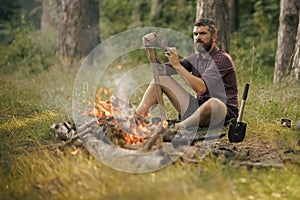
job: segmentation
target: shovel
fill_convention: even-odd
[[[243,114],[247,97],[250,84],[246,83],[244,89],[241,105],[239,113],[237,120],[235,120],[231,122],[229,127],[228,138],[230,142],[235,143],[242,142],[245,136],[246,132],[247,124],[244,122],[242,122]]]

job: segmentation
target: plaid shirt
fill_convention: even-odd
[[[200,78],[205,82],[206,88],[206,93],[202,94],[203,95],[196,94],[197,98],[201,101],[205,101],[212,97],[218,98],[222,101],[238,116],[238,102],[237,98],[238,92],[237,83],[236,72],[234,64],[230,55],[225,52],[221,50],[216,46],[215,46],[207,57],[203,58],[201,54],[196,53],[184,59],[180,60],[181,65],[194,75]],[[172,68],[167,66],[171,65],[166,63],[167,69],[167,74],[170,75],[178,73]]]

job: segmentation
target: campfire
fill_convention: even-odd
[[[134,111],[134,107],[130,104],[121,99],[114,96],[107,100],[102,99],[103,94],[107,94],[107,90],[103,88],[99,88],[96,93],[96,96],[93,108],[85,112],[84,115],[96,117],[97,121],[97,124],[105,130],[105,134],[110,141],[114,144],[124,148],[124,147],[143,143],[149,138],[160,131],[165,129],[168,125],[167,121],[162,122],[160,121],[153,123],[150,122],[150,114],[143,118],[137,116]]]

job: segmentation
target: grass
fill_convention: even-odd
[[[61,122],[71,119],[72,87],[78,66],[59,64],[35,76],[16,73],[0,76],[0,188],[0,199],[226,199],[300,199],[299,178],[300,168],[299,153],[286,162],[284,168],[267,167],[263,168],[258,167],[250,168],[237,165],[229,161],[223,156],[208,155],[196,164],[178,160],[173,164],[158,171],[142,174],[129,174],[117,171],[102,164],[92,156],[84,148],[75,156],[69,154],[75,147],[67,147],[62,150],[55,148],[56,142],[50,130],[50,125],[55,122]],[[241,92],[245,82],[251,82],[244,119],[248,124],[247,134],[244,142],[265,141],[274,146],[281,144],[286,149],[300,150],[296,143],[300,138],[300,133],[280,126],[280,118],[285,117],[290,118],[295,122],[300,121],[300,90],[299,83],[284,83],[276,85],[272,84],[272,68],[249,68],[237,66],[237,70],[239,78],[239,88]]]

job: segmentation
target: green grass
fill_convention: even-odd
[[[71,118],[72,89],[74,80],[78,67],[59,64],[35,76],[19,74],[0,75],[0,199],[226,199],[300,199],[299,178],[300,168],[299,153],[286,163],[284,168],[264,167],[255,167],[251,169],[237,165],[223,156],[216,157],[210,154],[196,164],[178,160],[173,164],[158,171],[142,174],[129,174],[117,171],[102,164],[82,148],[78,154],[73,157],[70,153],[74,147],[67,147],[62,150],[55,148],[57,143],[50,130],[51,123],[66,121]],[[245,142],[265,141],[274,146],[281,144],[286,149],[297,149],[296,143],[300,138],[300,133],[280,126],[280,118],[285,117],[290,118],[295,122],[300,121],[300,90],[299,83],[284,83],[276,85],[272,85],[272,76],[273,70],[269,68],[249,68],[237,66],[240,92],[246,82],[251,83],[244,118],[248,125]],[[242,91],[238,97],[241,99]]]

